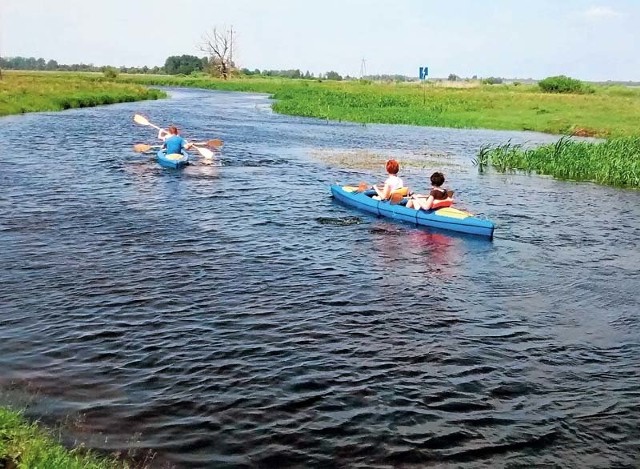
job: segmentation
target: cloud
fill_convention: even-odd
[[[615,18],[621,16],[618,12],[608,7],[602,6],[594,6],[585,11],[583,14],[586,18],[595,20],[602,19],[606,19]]]

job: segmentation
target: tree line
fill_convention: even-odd
[[[0,69],[9,70],[54,71],[91,72],[104,72],[113,70],[121,73],[140,74],[196,75],[211,73],[211,68],[215,66],[208,57],[198,57],[193,55],[169,56],[163,66],[144,67],[130,67],[96,66],[92,64],[61,64],[54,60],[47,60],[43,58],[25,57],[0,57]],[[232,75],[258,76],[309,79],[343,80],[343,76],[334,71],[316,75],[308,71],[303,72],[299,69],[273,70],[265,70],[242,68],[234,69],[227,72]],[[344,79],[351,79],[347,75]]]

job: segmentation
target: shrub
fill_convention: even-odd
[[[104,77],[108,79],[113,79],[117,78],[118,74],[118,72],[114,67],[108,66],[103,69],[103,71]]]
[[[482,81],[483,84],[487,84],[491,85],[496,84],[501,84],[503,83],[503,79],[498,77],[488,77]]]
[[[586,93],[593,92],[592,88],[585,85],[582,81],[562,75],[558,76],[548,77],[538,83],[539,86],[543,92],[552,93]]]

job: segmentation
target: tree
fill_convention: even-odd
[[[227,79],[231,73],[235,72],[236,68],[232,57],[234,45],[233,30],[220,30],[215,27],[210,31],[204,34],[199,49],[207,54],[208,58],[209,71],[214,76],[218,76]]]
[[[201,58],[191,55],[183,55],[181,56],[171,56],[166,59],[164,67],[167,74],[175,75],[176,74],[181,74],[188,75],[195,71],[203,71],[203,62]]]
[[[454,74],[449,74],[448,79],[448,81],[458,81],[460,77],[458,75]]]
[[[114,79],[118,77],[118,71],[115,67],[111,66],[107,66],[103,67],[103,74],[105,78],[110,79]]]
[[[332,71],[330,71],[326,73],[326,79],[329,80],[338,80],[338,81],[342,80],[342,76],[337,73],[338,72]]]

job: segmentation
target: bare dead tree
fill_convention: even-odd
[[[204,34],[202,41],[198,49],[207,54],[211,75],[218,76],[227,79],[231,73],[235,72],[235,65],[232,57],[234,45],[233,31],[231,28],[227,30],[220,30],[215,27],[212,30]]]

